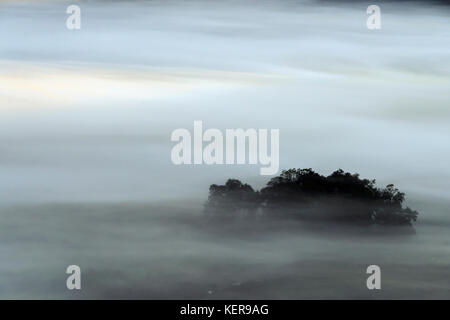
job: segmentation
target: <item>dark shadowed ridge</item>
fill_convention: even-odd
[[[391,184],[382,189],[375,186],[376,180],[360,179],[359,174],[351,174],[340,169],[327,176],[320,175],[311,169],[290,169],[284,171],[278,176],[271,179],[263,189],[256,191],[249,185],[235,179],[230,179],[223,185],[210,185],[208,200],[205,205],[205,212],[209,217],[227,219],[241,217],[249,217],[292,218],[304,221],[329,222],[363,225],[411,225],[417,218],[418,212],[402,205],[406,196]]]

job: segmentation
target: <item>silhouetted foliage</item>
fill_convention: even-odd
[[[219,215],[222,217],[232,217],[237,214],[254,215],[259,205],[259,198],[258,193],[254,191],[250,185],[241,183],[239,180],[229,179],[225,185],[211,185],[209,189],[210,192],[207,204],[205,210],[207,214]]]
[[[417,218],[418,213],[407,207],[403,208],[404,195],[391,184],[382,189],[375,186],[375,180],[360,179],[359,175],[346,172],[340,169],[327,176],[323,176],[310,169],[292,169],[284,171],[278,176],[271,179],[263,189],[256,191],[249,185],[233,179],[228,180],[225,185],[211,185],[208,201],[205,205],[205,211],[208,215],[231,218],[241,216],[291,217],[306,220],[319,220],[363,224],[400,225],[411,225]]]

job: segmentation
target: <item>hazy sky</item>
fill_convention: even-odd
[[[337,168],[360,172],[364,177],[380,179],[380,183],[396,182],[403,189],[447,197],[448,183],[449,96],[450,50],[447,8],[404,4],[382,6],[382,30],[367,30],[365,5],[337,6],[329,3],[314,7],[301,2],[237,1],[213,2],[170,2],[162,1],[104,4],[93,2],[81,3],[82,30],[70,31],[65,26],[67,1],[40,4],[4,3],[0,11],[0,88],[0,174],[0,194],[4,201],[32,201],[157,199],[171,197],[175,191],[177,197],[204,196],[209,183],[218,183],[231,176],[262,184],[258,166],[175,167],[170,160],[170,133],[178,127],[192,130],[193,120],[203,120],[205,128],[280,128],[280,167],[312,167],[325,174]]]

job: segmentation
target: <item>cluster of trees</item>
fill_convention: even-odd
[[[383,188],[377,188],[374,180],[360,179],[359,174],[351,174],[340,169],[327,176],[320,175],[311,169],[292,169],[284,171],[278,176],[271,179],[263,189],[256,191],[249,185],[234,179],[230,179],[223,185],[210,185],[209,196],[205,206],[205,213],[211,216],[225,218],[233,218],[239,216],[246,216],[291,217],[306,220],[317,220],[364,224],[401,225],[411,225],[417,218],[418,212],[402,205],[406,196],[391,184]]]

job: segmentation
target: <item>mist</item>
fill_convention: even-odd
[[[82,29],[71,31],[66,28],[66,7],[73,2],[1,1],[0,6],[0,203],[1,298],[291,298],[449,298],[450,229],[449,161],[450,42],[448,6],[415,2],[382,3],[382,29],[375,31],[366,29],[366,2],[339,3],[307,1],[97,1],[81,2]],[[180,127],[192,130],[194,120],[202,120],[206,128],[280,129],[280,168],[313,168],[319,173],[329,173],[338,168],[376,179],[380,187],[392,182],[406,193],[406,204],[421,212],[412,235],[370,234],[355,229],[326,232],[284,222],[256,225],[243,222],[221,228],[205,225],[202,211],[209,185],[231,178],[243,179],[259,189],[268,179],[259,175],[259,165],[175,166],[170,159],[172,131]],[[366,266],[378,263],[383,271],[383,290],[374,293],[365,288]],[[67,291],[65,268],[70,264],[80,265],[84,277],[81,292]]]

